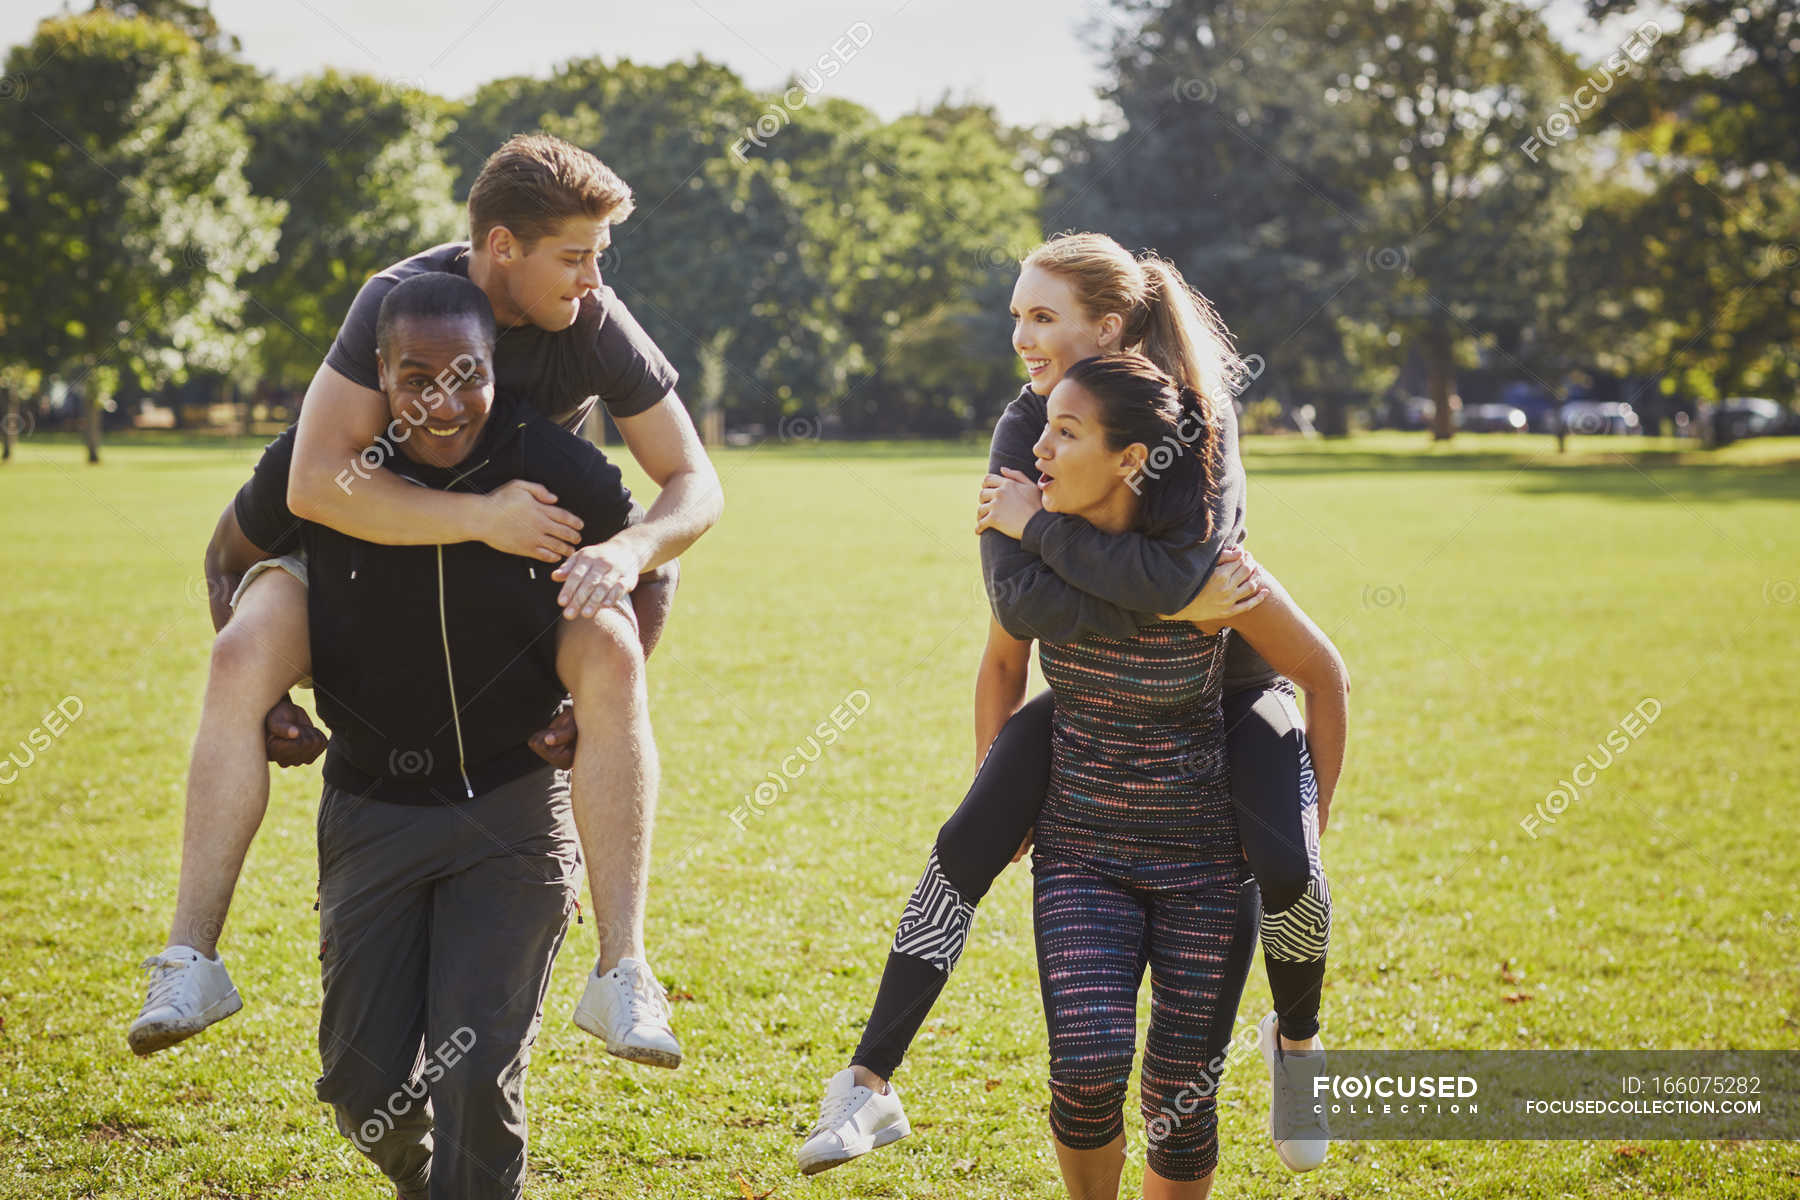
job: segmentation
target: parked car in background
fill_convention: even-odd
[[[1590,400],[1571,400],[1561,406],[1560,419],[1567,432],[1579,434],[1636,434],[1641,432],[1641,424],[1638,416],[1630,404],[1622,402],[1602,402]]]
[[[1524,432],[1528,426],[1527,415],[1523,410],[1511,404],[1499,403],[1486,403],[1471,406],[1463,411],[1461,427],[1465,432],[1486,433]]]
[[[1774,399],[1751,397],[1733,397],[1720,402],[1713,411],[1712,418],[1721,440],[1727,441],[1750,437],[1772,436],[1795,431],[1794,423],[1789,413]]]
[[[1378,409],[1380,427],[1406,431],[1420,431],[1431,428],[1434,409],[1433,403],[1428,397],[1412,396],[1390,396]]]
[[[1541,384],[1531,381],[1514,381],[1501,390],[1498,401],[1520,410],[1526,414],[1528,431],[1546,433],[1554,431],[1559,402],[1552,392]]]

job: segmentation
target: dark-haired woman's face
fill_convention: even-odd
[[[1022,269],[1012,294],[1010,311],[1014,325],[1012,344],[1027,368],[1030,389],[1041,396],[1048,396],[1067,368],[1082,359],[1117,350],[1119,317],[1094,323],[1087,318],[1072,284],[1066,277],[1033,264]]]
[[[1039,487],[1044,507],[1053,512],[1084,515],[1111,509],[1125,499],[1119,495],[1144,459],[1146,448],[1138,442],[1119,450],[1109,449],[1100,420],[1099,404],[1083,386],[1063,379],[1052,389],[1047,402],[1047,426],[1034,446],[1035,466],[1040,474]]]

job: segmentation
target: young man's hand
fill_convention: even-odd
[[[267,757],[279,766],[284,768],[309,764],[326,750],[328,738],[312,722],[306,711],[289,698],[283,698],[265,716],[265,741]]]
[[[558,562],[579,546],[582,520],[573,513],[556,506],[556,496],[542,485],[526,480],[511,480],[487,496],[477,539],[502,552],[547,562]]]
[[[531,735],[528,742],[533,751],[553,767],[572,770],[578,731],[573,713],[573,706],[565,703],[547,727]]]
[[[648,560],[646,554],[622,533],[602,543],[578,549],[552,572],[552,578],[565,583],[557,599],[566,619],[591,618],[608,606],[620,608],[635,621],[635,614],[629,598]]]

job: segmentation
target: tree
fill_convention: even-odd
[[[812,404],[829,385],[834,368],[829,333],[817,318],[819,284],[800,257],[801,222],[790,190],[770,164],[731,153],[733,145],[764,103],[727,67],[698,58],[658,67],[588,58],[564,62],[546,79],[508,78],[482,86],[462,113],[445,149],[459,173],[459,194],[465,193],[486,156],[514,132],[546,131],[584,147],[616,170],[634,190],[637,211],[613,231],[613,246],[602,258],[602,277],[619,293],[683,374],[688,400],[702,412],[725,411],[738,421],[772,421]]]
[[[617,229],[603,272],[696,388],[701,411],[719,403],[737,420],[775,421],[834,407],[854,430],[959,427],[994,363],[1016,378],[1005,340],[1004,303],[976,293],[1002,274],[1010,287],[1012,261],[1036,239],[1036,189],[1023,178],[1023,144],[986,109],[943,106],[885,124],[861,105],[820,98],[799,85],[767,95],[754,94],[729,69],[702,59],[660,67],[584,59],[562,64],[548,80],[508,79],[484,86],[470,102],[446,148],[466,188],[485,155],[512,133],[542,129],[583,145],[620,172],[637,193],[638,211]],[[955,390],[921,385],[917,363],[890,358],[908,344],[968,366]]]
[[[1179,0],[1169,3],[1114,3],[1114,21],[1095,32],[1109,77],[1101,94],[1119,110],[1118,122],[1057,131],[1052,137],[1045,224],[1052,230],[1079,229],[1108,233],[1131,251],[1153,249],[1176,262],[1190,282],[1217,304],[1242,354],[1255,354],[1267,364],[1258,386],[1295,401],[1343,383],[1349,371],[1345,336],[1330,306],[1366,266],[1357,239],[1363,198],[1349,169],[1353,132],[1343,112],[1324,101],[1328,80],[1316,56],[1303,60],[1286,22],[1264,29],[1269,14],[1229,0]]]
[[[1800,228],[1800,11],[1781,0],[1682,0],[1639,27],[1656,31],[1653,53],[1607,99],[1623,130],[1615,139],[1613,168],[1596,188],[1575,248],[1570,273],[1580,300],[1570,320],[1590,327],[1597,355],[1639,375],[1660,377],[1663,386],[1710,402],[1744,392],[1790,400],[1800,386],[1800,365],[1791,348],[1800,337],[1800,294],[1793,281],[1800,254],[1794,231]],[[1592,0],[1591,15],[1634,17],[1632,5],[1618,0]],[[1639,397],[1639,403],[1656,404],[1665,397]]]
[[[302,390],[319,366],[358,290],[371,274],[428,246],[467,236],[466,219],[452,197],[452,173],[438,146],[452,122],[445,101],[370,77],[330,71],[289,84],[274,85],[246,116],[253,147],[244,172],[255,194],[280,199],[287,207],[275,256],[245,279],[250,300],[247,321],[261,333],[258,361],[264,382],[288,390]]]
[[[249,150],[243,131],[223,115],[223,92],[208,79],[195,43],[172,25],[97,12],[43,21],[31,42],[13,49],[6,65],[21,94],[0,108],[0,160],[7,164],[4,181],[7,221],[0,233],[0,304],[8,317],[0,359],[67,379],[85,392],[88,461],[99,462],[100,415],[125,370],[153,384],[183,378],[190,368],[224,370],[246,347],[239,277],[269,259],[283,206],[253,197],[241,171]]]
[[[885,123],[858,105],[836,100],[807,105],[767,148],[792,182],[806,227],[805,258],[822,283],[824,305],[843,336],[848,385],[835,406],[849,429],[860,431],[947,432],[964,427],[970,415],[1005,404],[1021,379],[1008,342],[1006,300],[1020,259],[1040,239],[1038,191],[1025,173],[1036,146],[1027,136],[1005,128],[991,108],[947,103]]]
[[[1217,290],[1245,349],[1267,358],[1275,375],[1316,385],[1343,371],[1352,351],[1397,354],[1409,340],[1421,347],[1435,407],[1434,437],[1452,435],[1451,387],[1457,356],[1477,342],[1505,352],[1543,313],[1558,251],[1562,172],[1555,164],[1532,165],[1516,150],[1519,133],[1572,79],[1572,67],[1533,13],[1503,0],[1396,0],[1373,9],[1329,0],[1292,0],[1268,12],[1225,0],[1117,0],[1115,29],[1106,48],[1125,128],[1080,153],[1077,173],[1054,189],[1062,204],[1080,212],[1101,177],[1117,176],[1102,192],[1126,214],[1124,227],[1163,239],[1152,243],[1182,264],[1203,290]],[[1368,338],[1369,326],[1389,331],[1386,339]]]

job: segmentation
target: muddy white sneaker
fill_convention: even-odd
[[[663,986],[657,981],[648,964],[632,958],[622,958],[618,966],[603,974],[592,971],[572,1017],[577,1026],[603,1040],[609,1053],[634,1062],[673,1069],[681,1065],[682,1051],[670,1028],[671,1010]]]
[[[144,960],[139,967],[149,972],[146,997],[139,1015],[128,1030],[128,1041],[135,1054],[144,1056],[176,1044],[242,1009],[241,1000],[220,957],[209,959],[188,946],[172,946]]]
[[[820,1119],[810,1131],[797,1156],[801,1173],[811,1175],[827,1170],[910,1135],[910,1126],[892,1083],[885,1094],[855,1083],[852,1070],[848,1067],[830,1079],[820,1107]]]
[[[1279,1044],[1277,1015],[1271,1011],[1258,1025],[1260,1048],[1271,1075],[1271,1136],[1277,1155],[1290,1170],[1301,1172],[1313,1170],[1323,1164],[1330,1146],[1330,1133],[1321,1105],[1313,1099],[1313,1080],[1324,1071],[1326,1059],[1322,1039],[1318,1039],[1318,1050],[1302,1054],[1282,1050]]]

